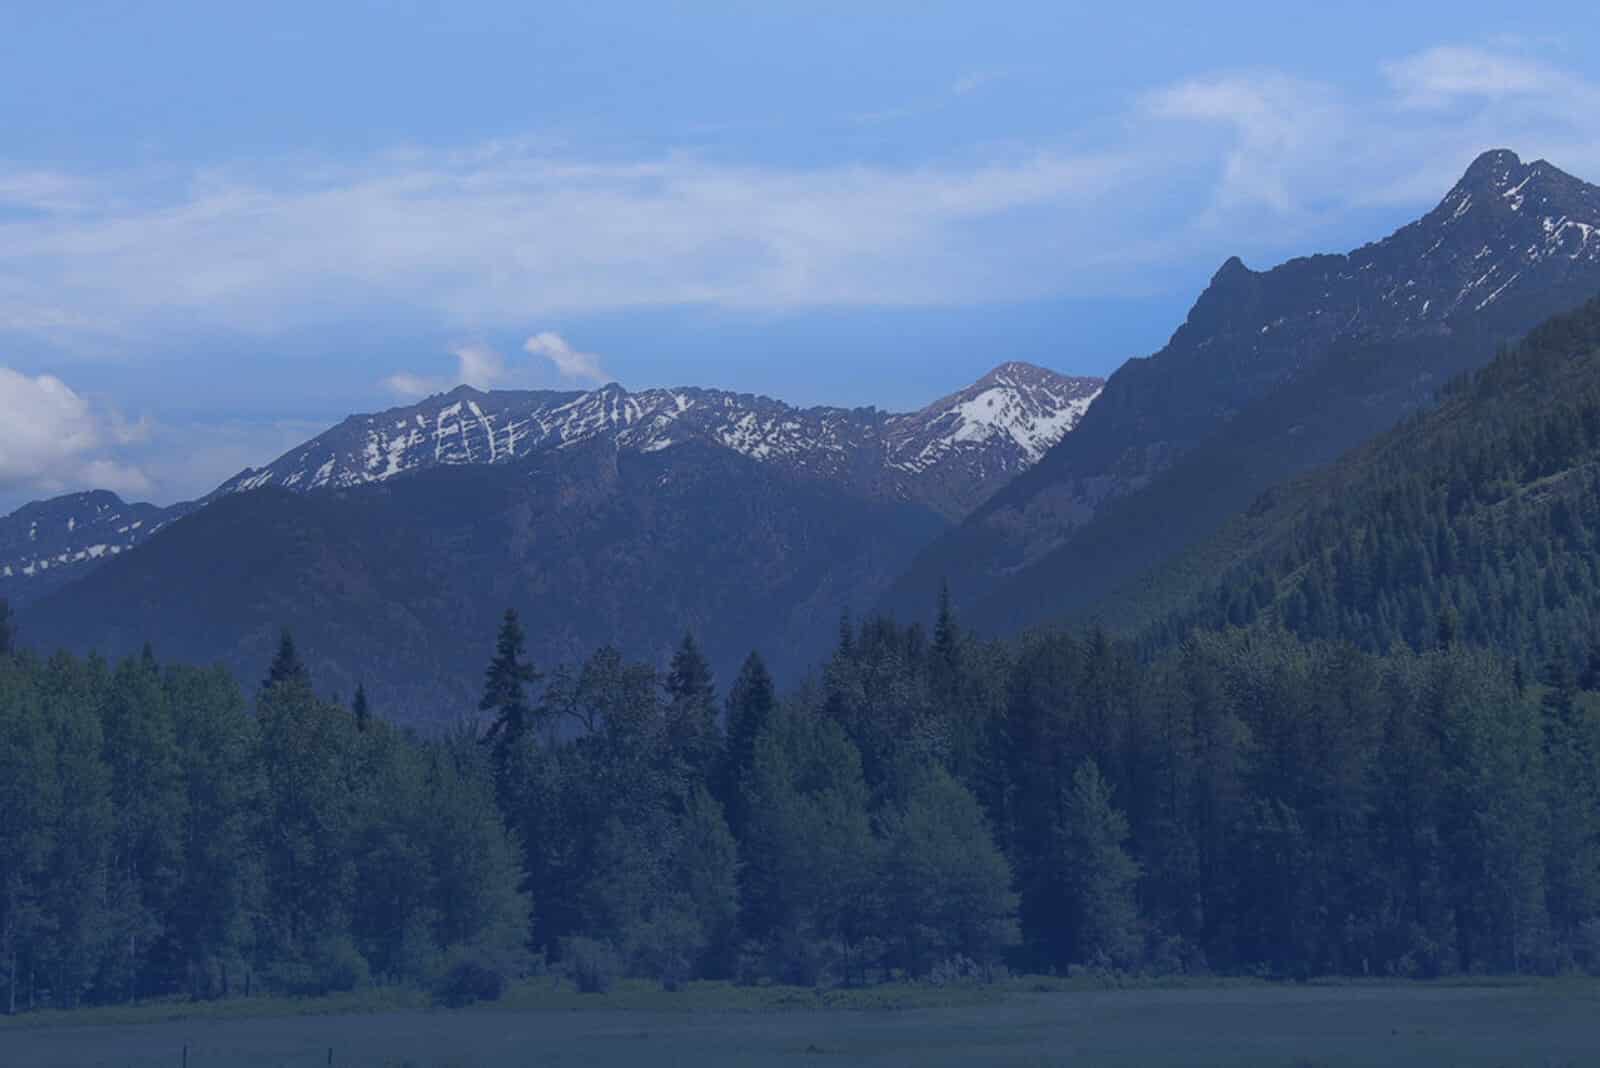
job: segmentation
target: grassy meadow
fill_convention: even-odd
[[[172,1004],[21,1017],[0,1023],[0,1064],[44,1068],[154,1068],[187,1065],[256,1068],[328,1065],[412,1068],[679,1065],[689,1068],[776,1065],[966,1066],[970,1065],[1249,1066],[1292,1068],[1319,1066],[1435,1065],[1570,1068],[1600,1062],[1600,985],[1554,981],[1499,984],[1224,984],[1162,988],[1086,989],[1052,981],[1019,981],[993,988],[901,987],[827,994],[772,988],[750,990],[703,983],[672,995],[641,985],[624,985],[609,995],[587,996],[541,983],[523,985],[496,1005],[454,1011],[430,1009],[403,993],[295,1002],[256,1001],[197,1007]]]

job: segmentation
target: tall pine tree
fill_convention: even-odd
[[[288,628],[284,627],[281,632],[277,651],[262,684],[263,689],[269,689],[275,685],[292,682],[309,684],[309,673],[300,658],[292,634]]]
[[[667,697],[666,724],[670,753],[693,781],[705,782],[710,778],[718,761],[721,745],[716,716],[716,690],[710,667],[691,633],[686,633],[672,660],[664,685]]]
[[[358,730],[364,732],[370,727],[371,715],[367,696],[364,687],[364,683],[358,683],[351,707],[353,716]]]
[[[756,740],[771,722],[777,707],[774,683],[759,653],[752,652],[745,661],[729,692],[726,704],[726,742],[715,786],[718,800],[722,803],[729,825],[736,835],[743,836],[746,824],[745,787],[755,759]]]
[[[494,644],[494,658],[483,676],[483,699],[478,701],[478,711],[493,711],[495,717],[484,739],[493,745],[499,766],[503,766],[507,751],[522,740],[533,712],[528,697],[528,687],[543,677],[525,658],[527,640],[522,631],[522,620],[517,620],[517,609],[507,608]]]

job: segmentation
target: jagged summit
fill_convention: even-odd
[[[1188,340],[1241,331],[1248,347],[1264,352],[1286,343],[1298,346],[1313,338],[1319,345],[1334,337],[1448,332],[1455,316],[1485,311],[1515,288],[1564,289],[1600,262],[1600,190],[1541,159],[1525,163],[1509,148],[1479,154],[1442,200],[1424,216],[1382,239],[1344,254],[1321,254],[1295,258],[1269,270],[1253,271],[1234,255],[1221,264],[1172,343],[1182,349]]]
[[[1430,211],[1387,236],[1348,252],[1305,255],[1257,272],[1231,256],[1220,267],[1163,350],[1119,368],[1080,427],[924,554],[885,604],[905,616],[921,610],[946,582],[956,599],[982,596],[995,606],[992,618],[1035,623],[1161,559],[1273,482],[1325,461],[1429,400],[1445,380],[1486,363],[1499,345],[1600,292],[1600,190],[1539,159],[1528,163],[1508,149],[1481,154]]]
[[[123,553],[189,509],[186,504],[167,508],[141,503],[129,504],[108,490],[88,490],[26,504],[0,519],[0,595],[5,595],[4,583],[27,582],[36,592],[44,592],[68,578],[82,566]]]
[[[590,390],[482,390],[464,384],[412,404],[350,417],[264,467],[241,471],[201,501],[166,507],[125,503],[106,491],[90,491],[33,503],[0,520],[0,593],[22,604],[108,558],[125,552],[177,519],[230,494],[268,486],[297,491],[353,488],[436,467],[514,463],[586,445],[650,454],[693,442],[726,449],[800,479],[824,482],[868,498],[921,504],[952,520],[966,515],[1002,482],[1033,463],[1075,426],[1104,384],[1100,379],[1067,377],[1029,363],[1003,362],[971,386],[915,412],[891,415],[874,408],[796,408],[769,397],[692,387],[631,392],[615,381]]]
[[[1516,180],[1515,176],[1524,166],[1519,155],[1510,149],[1501,148],[1484,151],[1472,161],[1457,184],[1456,189],[1478,190],[1494,188],[1503,188]]]
[[[630,391],[614,381],[589,391],[480,391],[463,386],[412,405],[350,418],[261,469],[248,470],[221,485],[214,496],[272,485],[295,490],[353,487],[433,466],[508,462],[608,437],[620,449],[652,453],[694,440],[720,445],[757,461],[781,465],[798,475],[846,483],[869,495],[921,501],[952,517],[963,514],[994,489],[992,479],[1026,468],[1075,426],[1103,384],[1099,379],[1070,377],[1014,360],[998,366],[973,385],[914,413],[890,414],[872,408],[794,407],[769,397],[692,387]]]

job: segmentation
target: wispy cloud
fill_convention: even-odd
[[[105,176],[0,168],[0,332],[64,350],[110,343],[134,352],[162,328],[213,328],[266,335],[398,308],[439,332],[483,336],[586,313],[680,305],[779,311],[814,307],[953,305],[1111,293],[1153,265],[1275,246],[1371,203],[1421,203],[1438,196],[1477,150],[1503,144],[1585,173],[1600,170],[1600,108],[1594,83],[1505,45],[1445,44],[1384,64],[1363,94],[1265,69],[1194,78],[1141,93],[1096,142],[1023,144],[923,165],[757,166],[672,154],[627,160],[589,158],[530,140],[398,151],[356,161],[302,160]],[[458,354],[459,380],[492,383],[505,365]],[[387,384],[404,395],[439,384],[434,377],[402,372]],[[973,71],[949,85],[945,98],[974,93],[995,75]],[[1197,201],[1194,183],[1210,179],[1215,196]],[[1265,219],[1292,220],[1301,228],[1260,225]]]
[[[1588,88],[1583,81],[1546,64],[1520,54],[1472,46],[1444,45],[1384,65],[1383,72],[1399,95],[1402,106],[1428,108],[1444,107],[1467,96],[1495,100],[1516,96],[1541,95],[1570,95],[1581,98]]]
[[[404,398],[419,398],[445,391],[456,385],[464,384],[480,390],[487,390],[506,383],[508,371],[504,357],[490,346],[476,341],[454,345],[448,352],[457,362],[457,372],[453,378],[431,377],[407,371],[399,371],[387,377],[383,383],[388,390]]]
[[[403,370],[387,376],[382,383],[388,391],[404,399],[417,399],[446,391],[461,383],[482,390],[501,388],[530,388],[547,381],[546,362],[562,380],[601,383],[609,377],[601,367],[599,356],[574,349],[559,333],[544,331],[529,337],[523,344],[523,351],[537,359],[537,363],[511,363],[494,347],[478,342],[462,343],[451,348],[448,353],[457,361],[456,374],[452,377],[434,376]]]
[[[400,371],[386,377],[383,381],[384,388],[405,399],[419,399],[450,389],[450,384],[443,379],[426,377],[405,371]]]
[[[1381,64],[1373,91],[1362,94],[1268,70],[1193,79],[1146,94],[1141,111],[1152,120],[1227,131],[1223,140],[1173,146],[1175,151],[1219,154],[1215,200],[1194,221],[1226,225],[1230,212],[1260,206],[1280,216],[1336,220],[1352,209],[1378,204],[1427,204],[1440,197],[1474,155],[1488,148],[1509,147],[1530,158],[1542,157],[1579,174],[1595,177],[1600,169],[1600,84],[1526,54],[1510,41],[1497,46],[1444,44]]]
[[[564,379],[603,384],[609,377],[600,365],[598,356],[573,349],[563,337],[553,332],[541,332],[527,339],[524,344],[524,350],[531,355],[548,359]]]
[[[1190,80],[1153,92],[1144,101],[1145,114],[1159,120],[1182,120],[1219,124],[1231,130],[1231,144],[1225,149],[1219,195],[1225,207],[1260,201],[1280,213],[1294,209],[1297,188],[1308,171],[1322,166],[1341,149],[1349,122],[1346,107],[1329,88],[1273,72]]]

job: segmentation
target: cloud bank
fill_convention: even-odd
[[[128,425],[113,413],[96,410],[86,399],[52,375],[29,376],[0,365],[0,473],[0,495],[21,492],[56,493],[97,486],[119,492],[142,493],[150,487],[144,472],[112,457],[110,451],[143,439],[147,429],[141,424]]]
[[[581,316],[683,306],[765,313],[824,308],[963,306],[1147,292],[1156,273],[1186,264],[1208,269],[1236,252],[1264,266],[1288,254],[1341,246],[1357,212],[1402,216],[1436,201],[1480,150],[1505,146],[1591,179],[1600,178],[1600,82],[1511,41],[1443,43],[1378,65],[1359,87],[1310,80],[1272,69],[1222,71],[1149,88],[1117,114],[1048,142],[983,146],[915,163],[808,166],[730,162],[674,152],[626,159],[514,140],[449,148],[411,148],[355,159],[297,159],[190,168],[157,165],[118,173],[77,173],[0,161],[0,343],[34,355],[28,372],[0,369],[0,492],[50,492],[87,485],[194,492],[220,463],[265,463],[283,441],[279,431],[217,422],[204,473],[182,459],[196,451],[179,431],[127,445],[118,422],[55,377],[37,372],[80,358],[146,359],[172,331],[235,333],[268,347],[276,336],[399,315],[435,336],[502,337]],[[481,343],[456,346],[451,374],[402,368],[381,381],[388,393],[411,400],[464,382],[482,388],[606,381],[603,363],[555,332],[539,331],[510,360]],[[955,81],[946,95],[999,97],[1005,88],[981,73]]]
[[[1265,223],[1277,218],[1311,225],[1372,204],[1423,203],[1438,196],[1478,150],[1504,145],[1582,173],[1600,172],[1600,87],[1573,73],[1504,47],[1446,44],[1383,64],[1362,94],[1269,70],[1229,72],[1153,88],[1093,140],[984,148],[983,156],[913,165],[794,167],[718,162],[677,154],[630,160],[590,159],[511,140],[453,150],[414,149],[367,159],[225,166],[192,172],[150,170],[107,177],[0,168],[0,329],[66,348],[97,335],[135,344],[156,325],[181,323],[263,334],[392,307],[414,311],[439,328],[471,334],[524,328],[531,321],[623,309],[689,305],[779,311],[817,307],[953,305],[1101,294],[1138,278],[1140,271],[1191,256],[1208,260],[1301,232]]]

